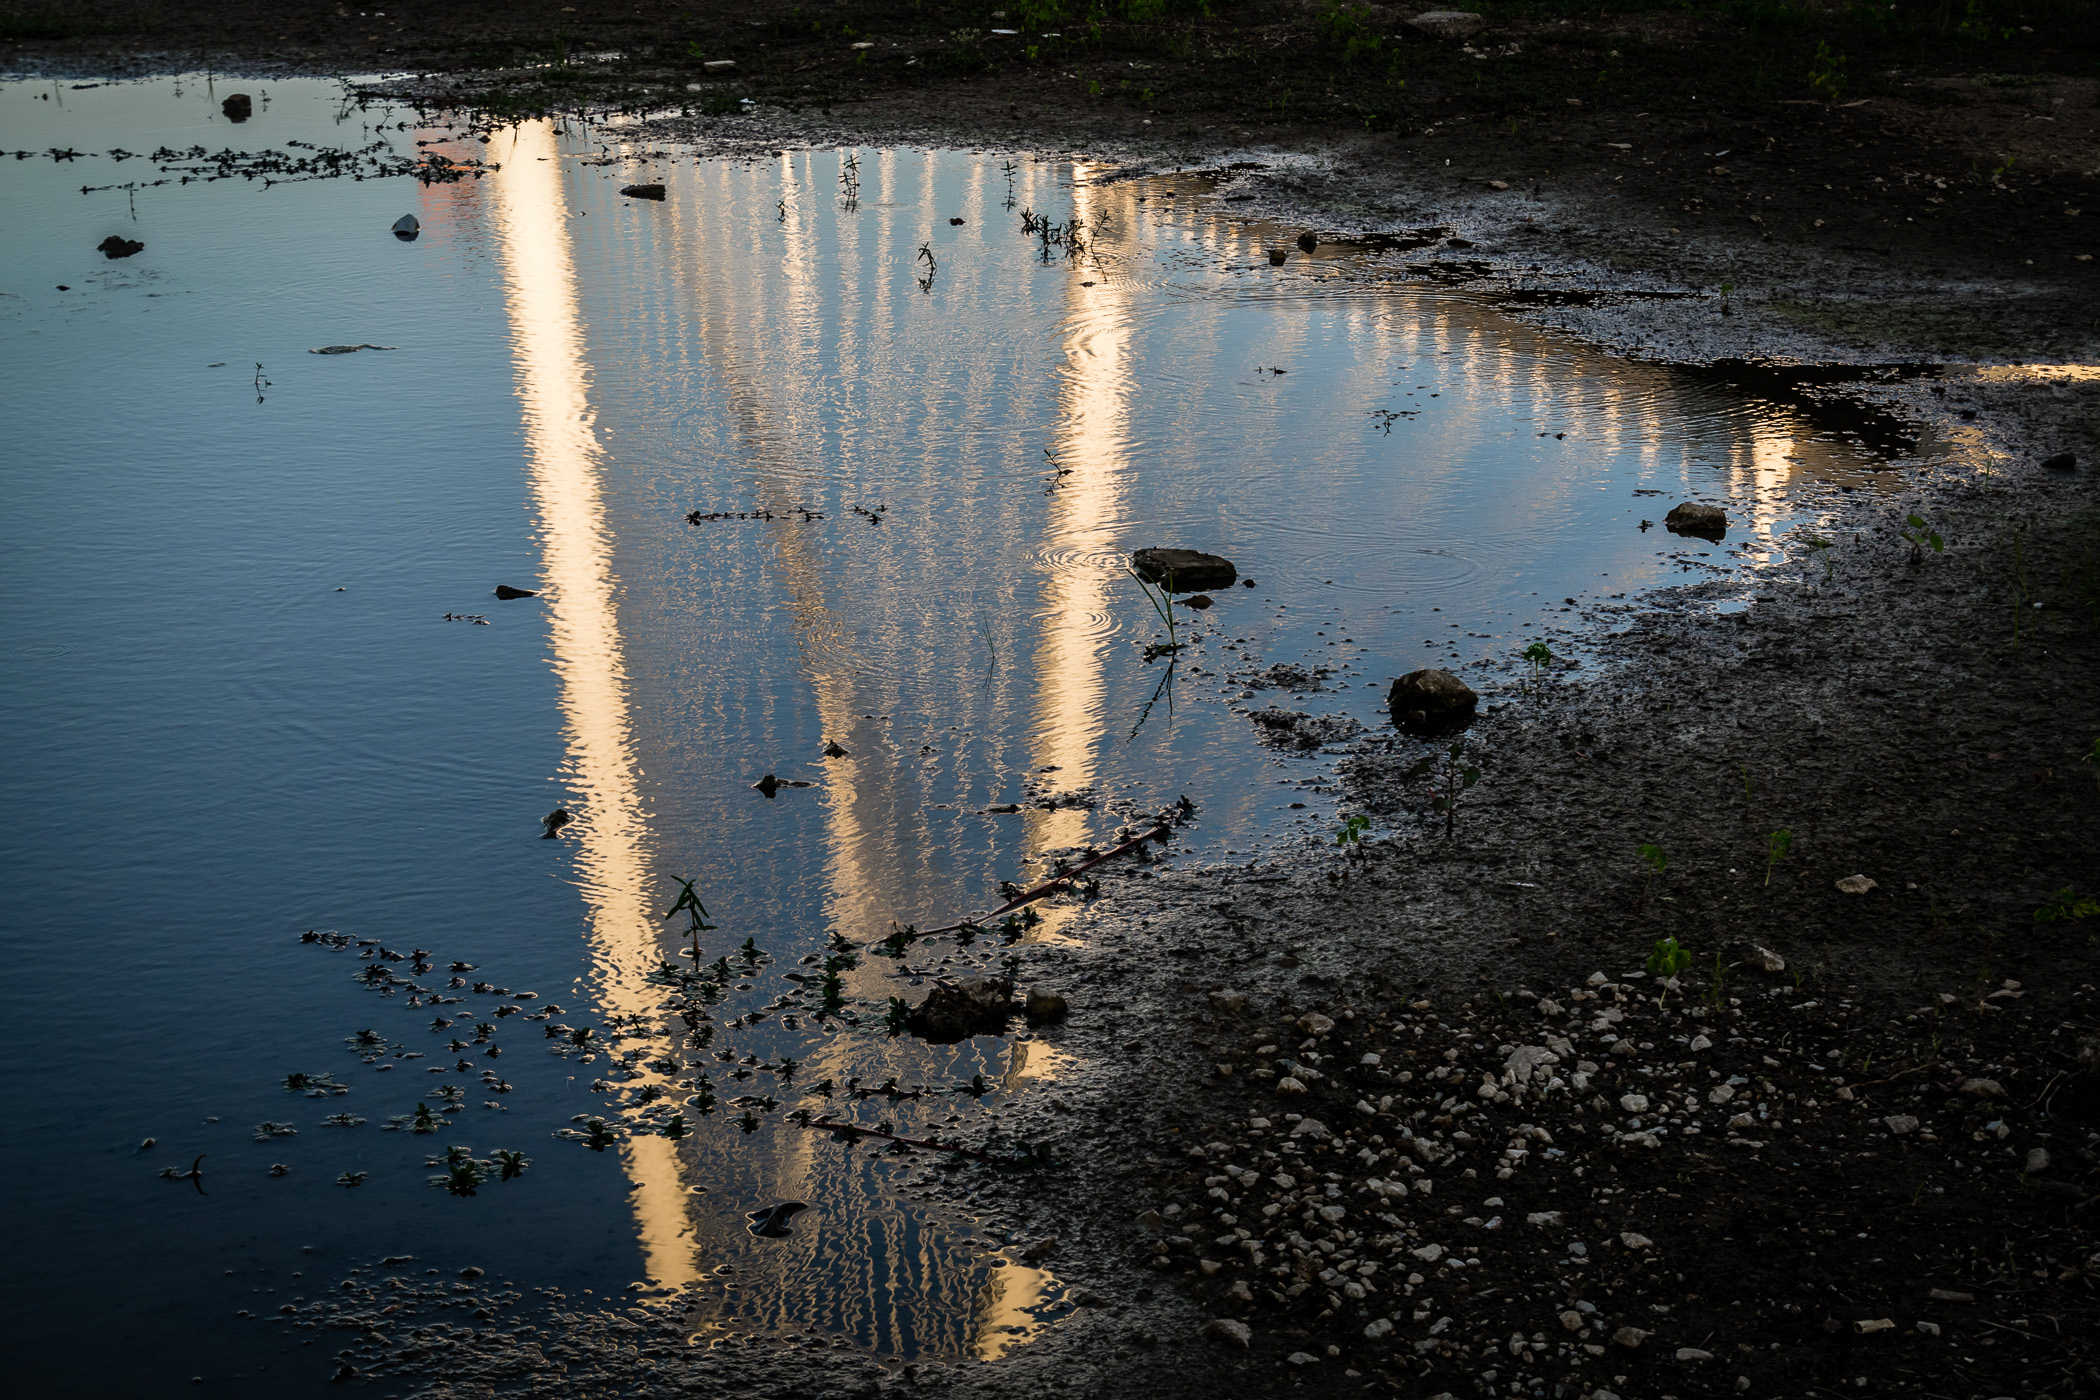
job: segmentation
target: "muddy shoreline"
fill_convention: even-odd
[[[1129,133],[1061,133],[1048,123],[1012,132],[1014,150],[1081,149],[1129,175],[1214,169],[1237,214],[1308,227],[1337,242],[1417,230],[1434,240],[1380,254],[1397,276],[1433,277],[1631,355],[1681,362],[1935,367],[1798,390],[1857,399],[1960,443],[1958,468],[1891,467],[1888,490],[1845,496],[1825,554],[1769,570],[1749,607],[1722,612],[1719,586],[1690,582],[1581,619],[1598,660],[1539,689],[1494,691],[1468,739],[1483,774],[1448,839],[1409,768],[1426,748],[1385,734],[1359,744],[1337,779],[1374,828],[1360,858],[1319,846],[1254,867],[1116,871],[1044,973],[1074,1012],[1042,1037],[1081,1067],[1014,1111],[1062,1163],[1037,1177],[963,1167],[942,1190],[1018,1245],[1036,1242],[1082,1306],[1001,1362],[897,1367],[817,1345],[694,1349],[676,1298],[615,1310],[555,1310],[542,1329],[430,1331],[415,1309],[370,1319],[357,1379],[425,1395],[530,1394],[1228,1393],[1287,1386],[1312,1393],[1718,1395],[1817,1392],[2096,1395],[2100,1093],[2091,918],[2036,921],[2060,891],[2099,893],[2100,777],[2084,759],[2100,736],[2100,598],[2093,593],[2100,435],[2089,289],[1907,253],[1863,265],[1754,237],[1667,244],[1607,210],[1610,177],[1516,201],[1379,166],[1376,152],[1232,142],[1172,152]],[[846,122],[812,112],[659,121],[646,134],[733,156],[798,144],[985,141],[898,98]],[[1694,959],[1658,1008],[1647,951],[1672,936]],[[1917,552],[1898,535],[1916,513],[1945,545]],[[1556,1056],[1511,1083],[1513,1049]],[[1767,871],[1768,835],[1784,827],[1792,844]],[[1877,884],[1855,897],[1834,882],[1862,873]],[[1651,882],[1639,845],[1668,853]]]

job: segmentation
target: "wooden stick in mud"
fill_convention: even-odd
[[[1017,896],[997,909],[952,925],[923,931],[920,936],[925,937],[951,932],[1002,916],[1059,890],[1093,867],[1137,848],[1147,841],[1157,839],[1163,844],[1171,834],[1170,827],[1162,823],[1148,831],[1090,859],[1073,869]]]
[[[928,1150],[956,1154],[997,1165],[1009,1164],[1013,1159],[998,1157],[986,1152],[957,1145],[942,1144],[934,1140],[908,1138],[888,1131],[825,1119],[815,1119],[804,1123],[805,1127],[880,1138]]]

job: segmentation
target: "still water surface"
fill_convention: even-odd
[[[275,1329],[276,1309],[387,1255],[605,1301],[705,1282],[702,1329],[818,1330],[886,1355],[995,1355],[1068,1307],[1061,1283],[912,1193],[915,1171],[782,1121],[794,1105],[976,1136],[1056,1063],[1045,1040],[928,1046],[871,1029],[889,995],[918,996],[892,960],[867,956],[846,981],[867,1026],[814,1018],[795,982],[834,931],[859,944],[989,907],[1043,853],[1099,842],[1186,792],[1200,807],[1185,846],[1237,860],[1334,827],[1321,758],[1264,748],[1245,712],[1271,703],[1380,726],[1385,682],[1423,664],[1499,666],[1585,603],[1703,570],[1754,570],[1835,484],[1870,482],[1871,453],[1789,408],[1543,334],[1334,247],[1268,264],[1291,233],[1226,220],[1198,178],[1112,183],[1085,165],[955,152],[857,151],[858,199],[843,198],[843,153],[794,151],[746,165],[622,146],[619,129],[527,124],[484,143],[309,81],[250,84],[257,115],[237,127],[218,114],[228,84],[189,79],[94,87],[0,84],[0,199],[0,410],[5,426],[0,692],[14,797],[0,933],[16,989],[5,1079],[14,1136],[12,1349],[37,1393],[280,1395],[322,1390],[339,1337]],[[752,938],[772,959],[728,994],[713,1047],[672,1046],[653,983],[675,874],[695,879],[718,928],[709,958]],[[367,148],[486,161],[461,182],[160,180],[167,165],[110,151]],[[1184,618],[1171,709],[1142,650],[1162,629],[1121,563],[1150,543],[1219,551],[1255,582]],[[638,1131],[602,1154],[553,1136],[594,1112],[646,1128],[706,1076],[717,1092],[777,1098],[750,1134],[722,1107],[680,1142]],[[427,1186],[425,1159],[451,1144],[525,1151],[528,1173],[464,1199]],[[987,1095],[853,1105],[802,1096],[815,1080],[949,1084],[982,1073]],[[1743,527],[1717,547],[1640,529],[1684,496],[1726,501]],[[1250,690],[1242,679],[1277,662],[1334,669],[1324,691]],[[742,1214],[781,1198],[812,1203],[785,1239],[754,1239]],[[432,955],[383,993],[353,976],[385,959],[353,940]],[[438,1135],[381,1130],[445,1086],[461,1090]],[[1083,257],[1023,232],[1023,211],[1087,230]],[[313,1100],[282,1087],[288,1073],[331,1074],[350,1092]],[[914,948],[907,971],[981,956],[940,942]],[[548,1053],[554,1023],[598,1030],[593,1047]],[[1059,938],[1057,913],[1017,951],[1027,967]],[[155,1175],[204,1154],[202,1189]],[[617,195],[639,177],[668,184],[662,204]],[[111,233],[147,244],[117,262],[93,251]],[[538,820],[559,806],[576,821],[545,841]],[[764,773],[814,784],[762,797]],[[543,596],[499,603],[499,581]]]

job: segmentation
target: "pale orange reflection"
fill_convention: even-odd
[[[550,122],[526,123],[491,186],[533,494],[543,553],[542,578],[566,732],[568,782],[580,798],[575,826],[600,1000],[608,1013],[648,1012],[659,999],[642,979],[657,954],[654,921],[645,899],[647,828],[637,788],[635,752],[601,478],[604,461],[594,425],[557,143]],[[674,1144],[660,1137],[634,1137],[622,1150],[649,1277],[674,1287],[695,1279],[698,1268]]]

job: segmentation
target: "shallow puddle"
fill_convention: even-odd
[[[691,1290],[698,1346],[811,1334],[894,1357],[999,1355],[1069,1308],[1061,1283],[925,1196],[927,1156],[850,1150],[788,1112],[983,1142],[1012,1095],[1047,1091],[1066,1064],[1051,1044],[981,1037],[944,1047],[883,1033],[887,999],[1010,959],[1053,982],[1068,906],[1034,928],[871,948],[897,925],[945,926],[1047,873],[1046,855],[1109,842],[1185,794],[1197,808],[1177,847],[1236,861],[1335,826],[1321,748],[1380,725],[1387,682],[1427,663],[1500,685],[1585,607],[1694,573],[1754,570],[1905,447],[1726,380],[1612,359],[1342,248],[1293,249],[1289,231],[1233,223],[1198,179],[1115,182],[1085,165],[902,150],[792,153],[751,165],[624,149],[618,129],[529,122],[490,140],[344,100],[331,83],[2,85],[0,395],[9,425],[4,702],[19,822],[5,851],[20,1275],[31,1387],[273,1394],[322,1387],[341,1336],[295,1325],[352,1265],[449,1280],[464,1266],[586,1304]],[[1123,561],[1146,544],[1221,552],[1252,582],[1175,611],[1179,661],[1144,659],[1167,633]],[[731,958],[703,1047],[666,1013],[675,877],[693,880],[709,914],[701,962]],[[458,1197],[428,1184],[450,1147],[524,1152],[526,1173]],[[1737,525],[1721,545],[1669,536],[1661,517],[1685,498],[1725,503]],[[840,972],[841,1015],[819,1015],[832,933],[861,950]],[[1282,748],[1250,710],[1332,717]],[[779,1237],[753,1235],[746,1213],[786,1199],[809,1204]],[[235,88],[256,99],[244,124],[220,115]],[[440,182],[384,174],[435,156]]]

